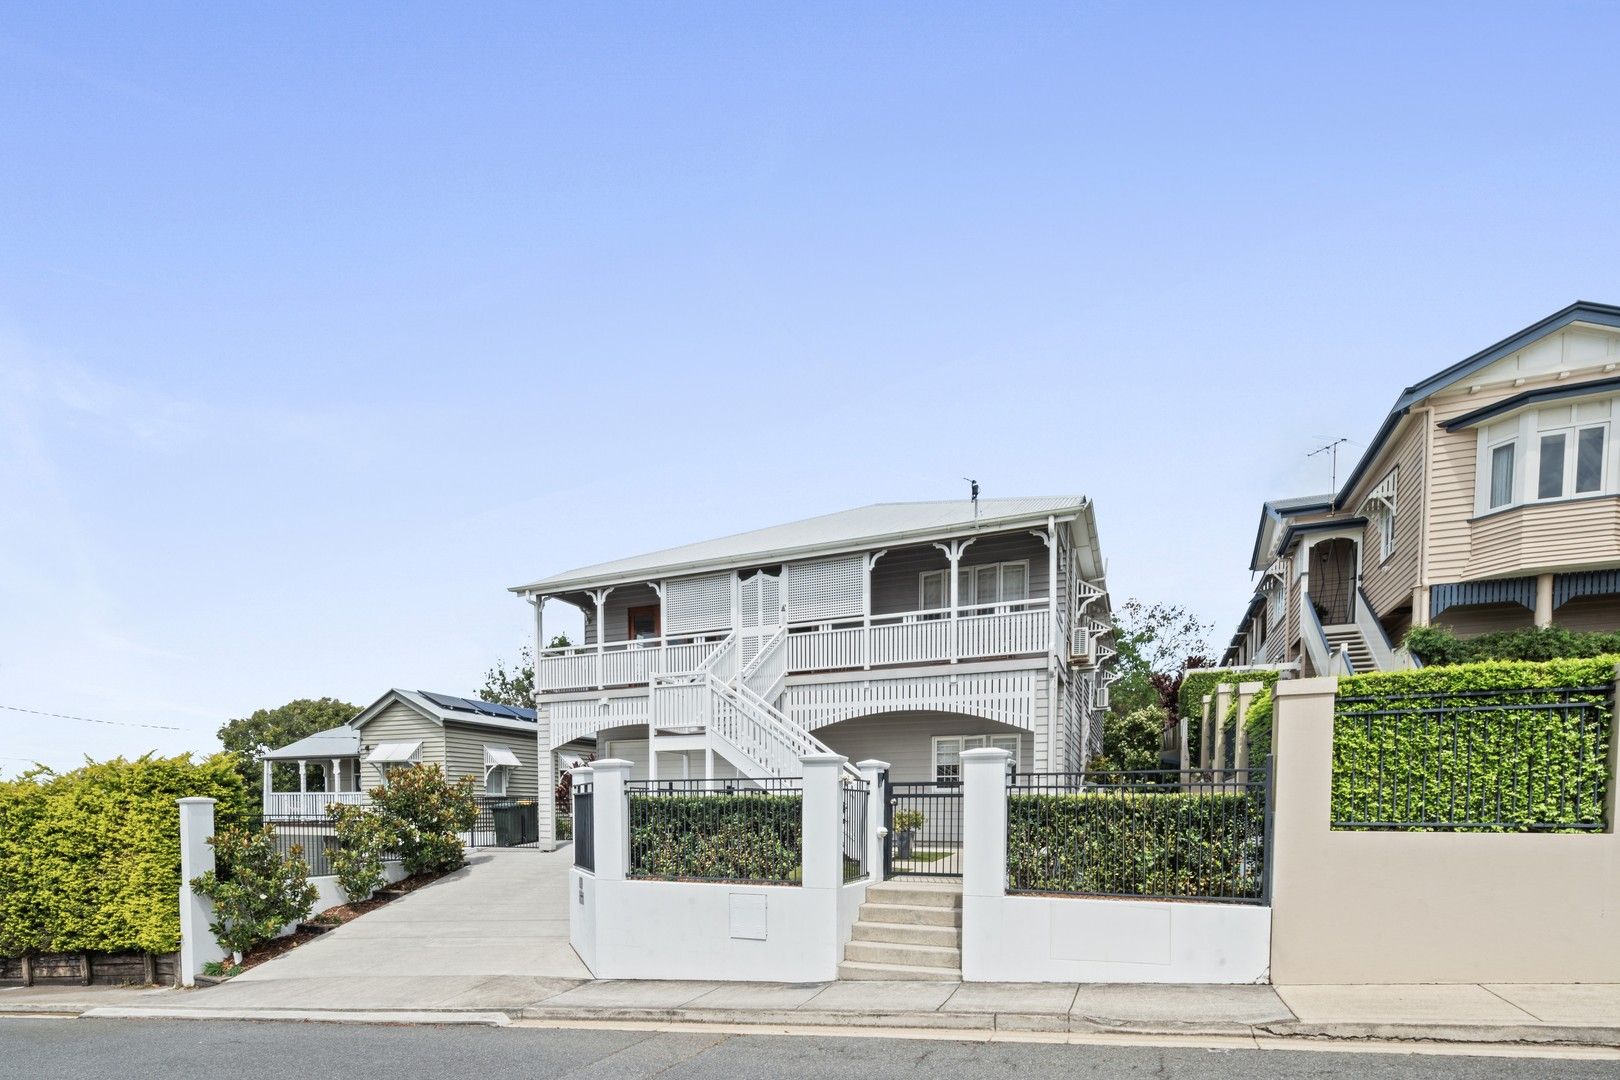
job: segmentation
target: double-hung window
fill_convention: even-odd
[[[1514,501],[1516,456],[1517,444],[1516,438],[1489,447],[1489,497],[1488,506],[1492,509],[1508,505]]]
[[[1554,501],[1616,492],[1616,454],[1610,435],[1617,399],[1608,398],[1529,410],[1482,428],[1479,435],[1479,477],[1477,509],[1480,513],[1528,503]]]
[[[987,747],[1008,750],[1012,755],[1012,767],[1016,770],[1019,764],[1019,735],[981,735],[968,736],[934,737],[933,742],[933,752],[936,784],[956,784],[962,781],[960,758],[961,751]]]

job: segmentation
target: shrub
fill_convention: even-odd
[[[394,847],[395,839],[383,816],[367,807],[344,804],[331,804],[326,810],[333,823],[338,843],[329,860],[348,901],[355,902],[369,898],[385,881],[384,865],[386,854]]]
[[[196,796],[216,798],[216,821],[229,825],[244,822],[246,811],[242,782],[231,757],[222,753],[198,762],[186,755],[91,763],[63,775],[39,768],[0,786],[0,956],[32,952],[171,952],[179,947],[180,840],[178,798]]]
[[[1332,819],[1352,827],[1382,823],[1410,829],[1428,823],[1495,831],[1601,824],[1608,780],[1607,750],[1612,720],[1608,687],[1613,683],[1617,656],[1538,663],[1497,661],[1341,678],[1333,742]],[[1590,703],[1583,724],[1561,710],[1535,707],[1566,700]],[[1601,687],[1596,692],[1570,693],[1577,687]],[[1538,690],[1542,693],[1493,693],[1489,691]],[[1456,709],[1442,714],[1418,710]]]
[[[1591,658],[1620,653],[1620,633],[1576,632],[1557,627],[1527,628],[1495,632],[1463,640],[1443,627],[1423,626],[1410,629],[1402,643],[1428,666],[1445,666],[1493,660],[1543,661],[1557,659]]]
[[[898,833],[911,832],[919,829],[924,825],[925,817],[922,811],[914,809],[895,810],[892,819],[892,827],[894,832]]]
[[[465,864],[465,849],[458,835],[470,831],[478,816],[473,777],[464,776],[453,782],[446,780],[438,764],[423,764],[392,770],[387,785],[374,788],[368,793],[377,812],[382,814],[407,874],[440,873],[456,869]]]
[[[1264,803],[1255,794],[1139,792],[1117,790],[1056,795],[1015,795],[1008,799],[1008,884],[1010,890],[1150,896],[1255,898],[1261,895],[1264,858]]]
[[[275,937],[286,925],[308,918],[317,895],[299,844],[293,844],[284,856],[278,848],[274,827],[268,824],[255,831],[232,826],[216,830],[210,841],[215,850],[216,869],[202,874],[191,882],[195,890],[213,901],[215,918],[209,925],[220,945],[239,959],[255,945]]]
[[[802,860],[802,797],[795,795],[738,795],[690,796],[630,795],[631,876],[672,879],[693,878],[704,879],[785,882],[800,880]]]
[[[1102,754],[1087,763],[1087,771],[1136,770],[1157,770],[1160,766],[1160,749],[1167,716],[1161,707],[1146,706],[1122,714],[1108,713],[1103,718]]]
[[[555,820],[555,837],[558,841],[573,839],[572,814],[558,814]]]

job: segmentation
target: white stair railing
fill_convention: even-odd
[[[810,732],[794,723],[783,713],[743,685],[732,687],[722,684],[710,683],[718,694],[735,708],[726,712],[727,720],[736,719],[748,740],[761,747],[763,755],[781,768],[786,770],[775,775],[795,775],[801,770],[800,756],[835,752]],[[846,762],[842,770],[845,776],[855,781],[861,778],[858,769]]]
[[[780,628],[762,644],[756,656],[742,668],[740,675],[741,683],[762,700],[774,703],[780,696],[787,671],[787,631],[785,626]]]

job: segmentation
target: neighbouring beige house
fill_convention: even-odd
[[[1100,711],[1107,704],[1111,631],[1107,592],[1092,503],[1079,496],[878,504],[556,574],[513,589],[535,606],[538,721],[542,745],[558,748],[580,738],[595,738],[601,756],[631,760],[635,780],[797,776],[802,755],[821,751],[889,762],[894,780],[954,784],[962,751],[986,745],[1008,749],[1020,771],[1076,770],[1100,745]],[[584,643],[563,648],[545,648],[544,609],[553,601],[584,613]],[[550,808],[542,806],[541,844],[551,837]]]
[[[533,710],[432,692],[391,689],[345,724],[265,753],[263,816],[282,818],[319,818],[332,802],[365,803],[367,790],[386,783],[391,769],[410,764],[436,764],[453,780],[467,775],[475,780],[475,794],[482,798],[535,799],[541,790],[536,721]],[[296,763],[300,789],[274,792],[272,764],[276,762]],[[588,750],[588,744],[575,743],[558,751]]]
[[[1585,630],[1620,630],[1620,447],[1614,436],[1620,417],[1620,307],[1579,301],[1406,389],[1337,493],[1265,503],[1251,559],[1259,585],[1223,657],[1223,665],[1298,664],[1307,675],[1394,669],[1412,663],[1397,645],[1411,625],[1440,624],[1464,636],[1533,625]]]

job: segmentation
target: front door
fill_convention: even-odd
[[[650,640],[657,639],[660,634],[660,610],[657,605],[628,608],[627,614],[628,622],[627,639],[633,641]]]

